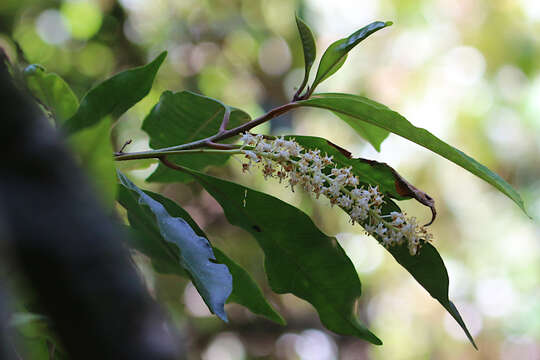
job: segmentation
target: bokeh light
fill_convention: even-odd
[[[58,10],[49,9],[42,12],[36,19],[36,29],[38,34],[42,40],[50,44],[59,45],[64,43],[70,39],[69,26],[64,17]]]
[[[100,8],[95,2],[80,0],[70,0],[63,3],[61,7],[61,12],[69,27],[69,31],[73,38],[85,40],[90,38],[98,32],[102,22],[102,16]]]

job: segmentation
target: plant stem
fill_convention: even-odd
[[[253,128],[261,124],[300,106],[301,105],[294,101],[275,108],[263,115],[259,117],[232,129],[226,130],[224,128],[228,122],[228,117],[225,116],[218,133],[209,137],[188,143],[164,148],[132,153],[118,153],[114,154],[114,159],[118,161],[129,160],[153,158],[158,158],[169,155],[177,155],[186,153],[185,150],[188,150],[209,147],[225,149],[229,149],[232,145],[222,144],[217,144],[218,141],[227,139],[248,131]],[[219,150],[222,152],[227,150]]]
[[[121,161],[141,159],[157,158],[159,159],[171,155],[178,155],[198,153],[208,153],[229,154],[233,155],[242,153],[242,151],[238,149],[211,149],[202,148],[198,149],[176,150],[169,151],[153,150],[140,152],[128,153],[123,154],[121,153],[115,154],[115,161]]]

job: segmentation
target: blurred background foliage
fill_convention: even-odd
[[[92,85],[123,69],[143,64],[163,50],[170,52],[148,97],[114,123],[112,141],[117,151],[127,140],[133,140],[126,151],[146,150],[148,140],[139,125],[164,90],[194,90],[250,112],[253,117],[290,100],[303,75],[303,58],[294,20],[295,11],[310,24],[316,34],[319,57],[328,44],[375,20],[393,20],[395,25],[376,34],[351,53],[343,69],[318,89],[366,95],[400,112],[417,126],[424,127],[496,171],[520,191],[533,218],[540,218],[540,4],[537,0],[339,0],[203,0],[1,0],[0,5],[0,44],[14,62],[41,64],[65,78],[80,98]],[[239,161],[231,160],[227,167],[209,171],[272,194],[305,210],[324,232],[337,236],[353,261],[363,282],[364,295],[359,304],[359,313],[385,344],[380,348],[352,338],[337,336],[322,329],[316,314],[308,304],[293,297],[271,295],[264,277],[261,251],[247,233],[228,225],[218,204],[195,184],[143,184],[178,201],[208,234],[209,239],[250,270],[289,323],[282,328],[235,305],[226,305],[231,321],[227,325],[209,313],[193,286],[179,277],[153,275],[144,256],[136,256],[151,292],[168,307],[190,348],[190,359],[221,360],[266,359],[540,359],[540,232],[539,224],[526,218],[510,200],[485,183],[447,161],[392,134],[378,153],[332,114],[311,109],[297,111],[254,130],[258,132],[322,136],[360,156],[387,162],[410,181],[436,199],[439,215],[432,229],[450,274],[450,294],[475,337],[481,352],[475,352],[451,318],[374,240],[366,237],[359,226],[350,226],[344,213],[273,183],[263,181],[259,174],[241,174]],[[156,165],[144,161],[120,165],[141,183],[152,172]],[[411,202],[401,203],[403,209],[427,221],[430,212]]]

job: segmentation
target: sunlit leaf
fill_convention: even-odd
[[[69,134],[73,133],[87,127],[94,125],[107,115],[118,117],[146,96],[150,90],[157,72],[166,57],[167,53],[163,52],[150,63],[144,66],[124,71],[104,81],[93,88],[85,95],[76,114],[65,123],[64,130]]]
[[[361,294],[361,284],[353,265],[335,238],[327,236],[319,230],[308,216],[298,209],[276,198],[240,185],[213,177],[191,170],[186,170],[220,203],[229,222],[244,229],[253,235],[265,253],[265,267],[271,288],[278,293],[291,293],[311,303],[317,311],[323,324],[330,330],[340,334],[356,336],[376,344],[383,344],[378,338],[360,323],[355,305]]]
[[[190,142],[208,137],[218,132],[225,113],[228,107],[217,100],[187,91],[175,93],[167,91],[162,94],[160,100],[145,119],[142,128],[150,136],[150,145],[153,149],[164,148]],[[229,156],[221,154],[190,154],[190,156],[169,156],[170,159],[176,163],[195,169],[202,169],[210,165],[220,165],[226,162]],[[147,180],[155,182],[182,182],[189,181],[190,177],[182,173],[168,169],[160,164],[156,170]],[[236,127],[250,119],[249,115],[242,111],[234,108],[230,108],[230,115],[229,128]]]
[[[312,86],[312,90],[322,82],[341,68],[346,59],[347,53],[362,41],[375,32],[393,24],[390,22],[386,22],[376,21],[364,27],[345,38],[338,40],[330,45],[322,56],[315,79]]]
[[[61,125],[75,113],[79,105],[78,99],[69,86],[61,77],[54,73],[47,72],[42,66],[34,64],[27,67],[24,72],[27,85],[32,94],[45,108],[51,112],[57,125]]]
[[[514,201],[522,210],[526,212],[523,201],[517,191],[498,175],[466,154],[442,141],[426,130],[415,126],[397,112],[391,110],[387,107],[372,100],[359,96],[347,94],[328,93],[315,95],[310,99],[299,102],[303,106],[322,108],[346,115],[355,120],[368,123],[399,135],[424,147],[442,156],[467,170],[495,187]]]
[[[94,125],[78,132],[69,137],[68,141],[79,161],[80,166],[86,171],[99,193],[105,206],[110,209],[112,208],[116,197],[117,184],[114,160],[112,156],[113,150],[110,135],[111,122],[109,117],[104,117],[101,121]]]
[[[233,288],[232,292],[227,300],[227,304],[233,302],[243,305],[254,313],[264,316],[273,321],[284,326],[285,321],[273,308],[266,300],[261,290],[255,281],[251,277],[248,272],[232,260],[222,251],[216,247],[212,247],[217,262],[226,265],[232,275],[233,281]],[[161,233],[154,227],[153,231],[132,231],[128,238],[132,247],[138,250],[150,258],[156,271],[166,274],[174,274],[182,276],[189,276],[179,264],[177,258],[164,247]],[[172,216],[184,219],[198,236],[208,238],[187,212],[173,201],[158,194],[149,191],[145,191],[146,194],[163,205],[168,213]],[[130,198],[124,199],[127,195],[127,188],[120,191],[121,201],[128,202]]]
[[[390,132],[384,129],[377,127],[365,122],[360,122],[355,119],[341,113],[335,112],[334,114],[344,121],[356,131],[361,137],[367,141],[378,151],[380,151],[380,147],[382,142],[387,138]]]
[[[119,196],[119,202],[127,211],[131,226],[152,238],[156,241],[164,252],[176,259],[178,264],[189,274],[195,286],[211,311],[223,320],[227,322],[227,316],[224,309],[224,305],[232,290],[232,277],[226,265],[217,263],[210,244],[207,239],[196,234],[189,224],[183,218],[171,216],[163,205],[144,192],[119,172],[118,176],[122,187]]]

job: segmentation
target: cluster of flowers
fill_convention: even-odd
[[[287,140],[281,137],[273,140],[267,140],[261,135],[253,135],[245,132],[240,140],[244,143],[241,148],[247,160],[243,165],[243,171],[248,171],[254,166],[261,167],[265,180],[269,177],[278,178],[281,183],[286,178],[293,192],[296,185],[302,186],[307,192],[312,193],[318,198],[321,194],[328,198],[332,205],[337,205],[348,213],[353,224],[356,222],[362,225],[368,234],[374,236],[384,246],[388,248],[395,245],[407,243],[410,254],[415,255],[423,243],[432,239],[432,235],[423,227],[418,225],[414,217],[406,218],[404,214],[399,212],[392,212],[388,215],[383,215],[381,208],[384,203],[384,199],[377,187],[359,187],[359,178],[352,173],[352,168],[338,168],[333,161],[333,156],[321,155],[320,150],[313,150],[305,149],[293,139]]]

